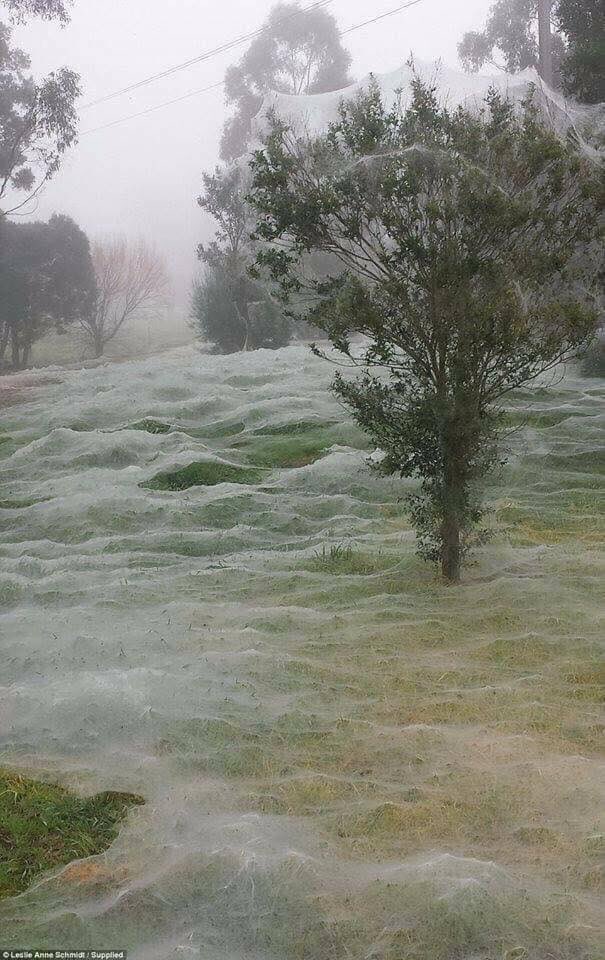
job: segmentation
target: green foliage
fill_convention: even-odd
[[[30,780],[8,771],[0,771],[0,898],[19,894],[40,874],[74,860],[92,856],[104,852],[116,837],[119,824],[133,804],[142,804],[144,799],[132,794],[108,792],[85,798],[78,797],[59,786]]]
[[[562,78],[565,91],[585,103],[599,103],[605,100],[605,8],[602,0],[558,0],[555,10],[556,17],[559,28],[566,37],[568,46],[562,66]]]
[[[141,485],[147,489],[171,491],[181,491],[194,486],[210,486],[222,483],[255,484],[262,480],[262,473],[258,470],[215,461],[193,462],[185,467],[160,473]]]
[[[263,96],[271,90],[298,95],[310,93],[320,93],[343,88],[351,82],[348,74],[351,58],[342,46],[335,17],[324,9],[318,8],[304,11],[297,2],[278,2],[271,10],[265,23],[240,61],[227,70],[225,81],[227,101],[235,105],[236,113],[225,125],[221,145],[221,157],[226,161],[237,159],[245,153],[250,139],[252,120],[259,110]]]
[[[8,27],[0,21],[0,206],[7,198],[9,191],[22,191],[28,196],[32,194],[37,180],[39,186],[53,176],[58,169],[63,154],[75,141],[77,129],[75,102],[80,93],[78,76],[65,67],[53,73],[37,84],[27,72],[30,66],[29,56],[11,46],[11,33]],[[52,0],[32,0],[28,3],[18,3],[14,0],[10,6],[16,14],[28,12],[59,14],[64,5]],[[11,210],[0,209],[0,217],[19,208],[23,204],[16,202]]]
[[[499,399],[575,352],[591,338],[596,321],[595,248],[604,199],[600,172],[544,126],[530,97],[519,116],[510,103],[492,90],[479,113],[440,105],[433,90],[416,78],[410,108],[384,108],[377,86],[341,107],[340,118],[325,134],[302,148],[294,133],[276,119],[264,148],[253,158],[251,199],[260,215],[255,237],[266,244],[257,254],[258,269],[268,269],[293,311],[300,302],[311,305],[304,317],[324,331],[350,366],[363,368],[359,379],[337,374],[333,388],[385,455],[380,470],[421,479],[421,494],[411,507],[423,555],[441,562],[446,579],[458,580],[461,560],[481,517],[480,483],[498,461]],[[330,252],[334,265],[329,276],[311,270],[309,254]],[[353,347],[350,337],[361,334],[368,339],[363,354]]]
[[[88,238],[72,219],[66,216],[55,215],[47,222],[0,222],[0,363],[10,345],[12,366],[18,369],[27,364],[33,344],[52,326],[58,329],[91,313],[96,295],[96,283]]]

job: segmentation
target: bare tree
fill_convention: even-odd
[[[126,323],[147,310],[159,307],[167,291],[168,280],[164,262],[155,250],[141,240],[133,244],[123,238],[118,237],[92,245],[92,254],[97,286],[97,294],[94,306],[89,315],[81,319],[81,323],[92,342],[95,358],[102,356],[106,345]]]

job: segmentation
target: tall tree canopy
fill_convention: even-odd
[[[252,42],[240,62],[227,70],[225,81],[227,101],[235,106],[234,116],[225,124],[221,145],[221,157],[228,161],[243,155],[249,142],[252,120],[259,110],[263,96],[271,89],[290,94],[320,93],[339,89],[351,83],[348,70],[352,59],[341,43],[336,21],[330,13],[320,7],[307,10],[302,9],[298,0],[292,2],[279,2],[271,11],[261,31]]]
[[[456,582],[467,543],[481,516],[480,489],[488,468],[497,460],[498,403],[503,396],[574,353],[591,338],[596,322],[595,261],[604,203],[601,170],[546,128],[530,100],[522,112],[492,91],[481,112],[441,106],[434,91],[416,79],[410,108],[384,108],[378,86],[341,107],[340,120],[309,145],[276,119],[264,150],[255,153],[251,196],[259,214],[258,235],[265,243],[258,256],[259,267],[268,267],[290,301],[306,304],[307,316],[326,333],[347,364],[360,368],[360,377],[336,376],[335,389],[384,454],[383,470],[420,479],[421,491],[412,508],[423,554],[441,563],[444,577]],[[309,255],[317,250],[334,258],[332,269],[319,277],[308,269]]]
[[[10,28],[0,21],[0,216],[20,206],[48,180],[54,175],[66,150],[75,142],[77,130],[76,100],[80,93],[78,76],[72,71],[63,67],[36,84],[29,74],[30,60],[26,54],[12,46]],[[54,0],[8,0],[8,12],[23,17],[27,13],[35,13],[48,18],[55,16],[65,20],[65,5]]]
[[[530,67],[541,68],[538,35],[539,9],[540,0],[497,0],[491,7],[484,29],[480,31],[471,31],[465,34],[458,48],[460,57],[465,68],[470,71],[475,71],[487,63],[501,65],[510,73],[518,72]],[[558,35],[553,38],[553,55],[556,76],[564,53],[564,44],[562,38]]]
[[[0,0],[0,5],[3,5],[8,11],[11,18],[20,22],[24,20],[29,16],[37,16],[47,20],[56,19],[64,23],[69,19],[68,7],[73,0]]]
[[[558,0],[555,10],[558,26],[567,39],[568,47],[561,70],[564,89],[586,103],[599,103],[605,101],[605,0]]]
[[[588,104],[605,101],[605,0],[497,0],[492,6],[483,30],[466,32],[459,46],[459,54],[465,69],[475,71],[487,63],[496,63],[512,73],[534,66],[548,82],[551,69],[543,61],[550,58],[547,48],[551,46],[553,82],[557,85],[562,85],[565,92]],[[542,16],[543,45],[541,51],[539,40],[540,12]]]

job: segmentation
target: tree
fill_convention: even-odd
[[[71,0],[0,0],[1,3],[8,9],[9,13],[13,19],[19,22],[23,22],[27,16],[37,16],[46,20],[57,19],[63,23],[69,19],[68,10]]]
[[[108,342],[112,340],[124,325],[145,311],[159,306],[167,292],[168,280],[164,264],[159,255],[142,240],[132,244],[123,238],[115,238],[108,241],[93,243],[92,256],[96,280],[96,296],[92,310],[81,318],[81,324],[91,341],[95,358],[101,357]]]
[[[192,297],[192,326],[199,336],[213,345],[217,352],[229,353],[259,349],[276,349],[285,345],[290,339],[289,324],[278,304],[268,296],[265,288],[260,284],[252,282],[245,271],[241,271],[234,280],[233,275],[217,265],[206,268],[201,278],[195,282]],[[246,302],[245,314],[238,310],[238,301],[242,296]]]
[[[306,11],[296,2],[279,2],[272,9],[264,25],[239,63],[227,69],[225,81],[227,102],[235,106],[235,114],[225,125],[221,146],[221,156],[226,162],[243,156],[250,141],[252,120],[259,111],[264,95],[271,90],[297,95],[337,90],[351,83],[348,72],[352,60],[342,45],[334,17],[325,10],[318,7]]]
[[[599,103],[605,101],[605,5],[603,0],[559,0],[554,11],[559,30],[566,36],[568,47],[562,67],[563,89],[585,103]]]
[[[26,54],[11,46],[11,35],[8,27],[0,21],[0,216],[15,211],[35,195],[56,172],[65,151],[75,142],[77,129],[75,102],[80,93],[79,80],[76,74],[65,68],[52,73],[38,85],[28,74],[30,62]],[[60,16],[64,6],[50,0],[32,0],[28,4],[12,0],[8,8],[21,15],[27,12]],[[6,209],[7,200],[16,192],[24,192],[27,198],[18,202],[16,198],[9,205],[11,209]]]
[[[3,220],[0,231],[0,362],[10,346],[12,368],[21,369],[29,363],[33,346],[52,326],[61,331],[66,325],[89,315],[95,300],[96,288],[88,238],[75,222],[66,216],[54,215],[48,222],[14,223]]]
[[[506,71],[513,73],[532,67],[536,68],[546,83],[552,86],[556,82],[564,52],[564,43],[559,35],[551,36],[552,20],[551,15],[553,0],[497,0],[491,8],[484,30],[467,32],[459,44],[458,51],[465,69],[475,72],[488,62],[498,65],[494,58],[498,52],[502,57]]]
[[[290,340],[290,325],[266,286],[251,279],[247,271],[254,260],[255,253],[250,237],[254,223],[253,214],[246,198],[249,181],[246,170],[239,165],[225,168],[217,167],[213,174],[203,174],[204,193],[198,198],[198,204],[216,220],[217,228],[214,240],[210,244],[198,246],[198,256],[207,269],[194,286],[192,301],[192,326],[224,353],[262,348],[274,349],[284,345]]]
[[[593,295],[596,240],[604,206],[601,170],[546,128],[530,98],[521,112],[492,90],[480,111],[441,106],[434,90],[415,78],[411,106],[385,109],[377,86],[340,108],[340,119],[310,144],[300,142],[288,126],[275,118],[264,149],[254,154],[251,199],[258,212],[257,236],[267,244],[257,255],[258,270],[268,268],[287,298],[306,296],[308,317],[324,331],[346,363],[363,368],[357,379],[337,374],[333,388],[384,453],[383,471],[420,478],[421,494],[413,500],[412,511],[423,555],[439,563],[446,580],[459,580],[462,560],[482,515],[480,484],[498,458],[499,400],[576,352],[591,339],[597,317]],[[300,268],[311,251],[330,253],[339,265],[330,275],[315,277]],[[353,347],[351,337],[356,334],[368,339]]]

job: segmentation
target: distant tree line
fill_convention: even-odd
[[[23,369],[31,363],[33,346],[52,330],[61,333],[82,330],[93,358],[101,357],[107,345],[129,321],[150,309],[156,309],[162,302],[168,283],[165,267],[159,255],[143,241],[133,243],[118,237],[90,244],[88,237],[70,217],[55,214],[48,222],[14,222],[5,217],[0,222],[0,368]]]
[[[64,0],[0,0],[0,10],[6,10],[6,22],[0,21],[0,368],[21,369],[31,363],[33,346],[51,330],[62,332],[78,327],[85,333],[94,357],[101,356],[106,346],[132,317],[158,304],[167,286],[166,270],[157,253],[141,241],[133,244],[119,237],[91,245],[87,236],[71,218],[56,213],[48,222],[18,220],[43,185],[56,173],[66,150],[76,142],[77,130],[76,100],[80,93],[79,79],[74,72],[64,67],[37,84],[29,73],[30,61],[26,53],[12,46],[10,25],[33,16],[67,22],[69,3]]]

